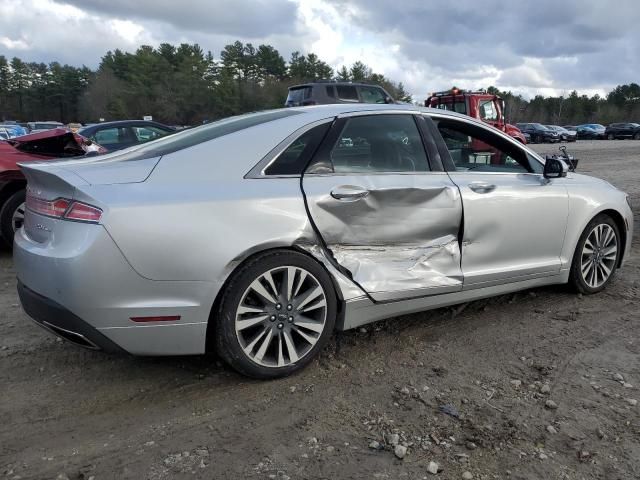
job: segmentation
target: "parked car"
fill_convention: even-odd
[[[560,135],[556,132],[539,123],[517,123],[516,126],[524,133],[528,133],[531,138],[531,143],[554,143],[560,141]]]
[[[175,133],[175,129],[169,126],[154,121],[140,120],[125,120],[121,121],[105,122],[91,125],[83,128],[78,131],[79,134],[101,145],[110,151],[120,150],[170,134]]]
[[[47,121],[45,122],[28,122],[30,133],[37,133],[45,131],[60,128],[65,126],[62,123],[53,121]]]
[[[0,142],[0,239],[7,245],[12,246],[15,231],[21,227],[24,219],[24,209],[26,180],[18,167],[18,162],[53,160],[62,157],[72,157],[84,155],[90,152],[103,153],[107,151],[96,144],[92,144],[80,136],[72,133],[65,129],[60,128],[43,132],[30,134]]]
[[[631,138],[636,140],[640,140],[640,124],[636,123],[613,123],[606,127],[605,133],[606,138],[610,140],[617,139]]]
[[[285,107],[303,106],[327,104],[355,103],[392,104],[395,102],[391,95],[381,87],[377,85],[347,82],[312,82],[306,84],[291,86],[285,103]]]
[[[13,138],[28,134],[28,131],[23,127],[15,123],[4,123],[0,125],[0,129],[3,129],[7,134],[7,138]]]
[[[602,139],[606,138],[605,133],[605,126],[598,124],[585,124],[576,126],[577,136],[578,139]]]
[[[555,125],[546,125],[546,127],[555,132],[560,136],[560,141],[569,142],[573,142],[577,140],[577,132],[575,131],[569,130],[563,127]]]
[[[272,110],[235,117],[187,130],[133,148],[91,159],[21,165],[29,184],[25,225],[15,234],[14,259],[21,302],[26,312],[49,331],[85,347],[147,355],[185,355],[214,350],[238,371],[254,377],[271,378],[289,374],[309,363],[325,346],[334,329],[350,329],[385,318],[544,285],[567,283],[585,295],[603,290],[629,253],[634,221],[627,196],[605,181],[569,171],[563,160],[549,156],[546,160],[508,135],[480,121],[453,112],[402,105],[351,105]]]

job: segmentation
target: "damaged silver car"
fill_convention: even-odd
[[[15,236],[14,256],[23,308],[41,327],[84,347],[144,355],[185,355],[216,351],[231,366],[246,375],[268,379],[289,374],[311,362],[335,331],[357,327],[381,319],[543,285],[567,283],[585,295],[603,290],[628,254],[632,232],[632,213],[625,194],[604,181],[573,172],[561,158],[544,159],[500,131],[468,117],[445,111],[401,105],[331,105],[269,111],[226,119],[98,158],[21,165],[28,182],[25,223]]]

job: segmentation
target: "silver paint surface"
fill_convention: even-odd
[[[506,175],[484,180],[497,184],[492,193],[471,195],[464,186],[480,177],[441,173],[354,175],[308,175],[303,178],[304,196],[298,177],[270,178],[258,175],[254,178],[244,178],[271,153],[283,147],[294,132],[336,116],[392,112],[433,114],[483,124],[452,113],[410,106],[359,104],[300,108],[304,113],[238,132],[143,163],[77,161],[34,163],[23,168],[31,190],[39,197],[50,199],[64,196],[93,204],[104,210],[101,226],[58,220],[28,212],[15,240],[14,254],[17,276],[27,287],[61,304],[133,354],[203,354],[208,323],[213,304],[233,270],[252,254],[274,248],[291,248],[306,251],[324,266],[336,284],[344,313],[344,328],[352,328],[379,319],[531,287],[566,282],[575,246],[586,225],[597,213],[609,210],[620,213],[629,228],[622,232],[628,256],[634,220],[623,193],[601,180],[573,173],[544,184],[537,177],[519,181]],[[330,195],[335,188],[347,185],[365,188],[370,194],[354,202],[341,202]],[[130,316],[180,315],[181,319],[166,325],[135,325]],[[462,252],[457,239],[463,219]],[[542,163],[537,154],[523,148]],[[314,223],[324,240],[318,239]]]
[[[454,291],[462,288],[462,276],[460,268],[460,248],[457,240],[462,216],[462,202],[457,188],[445,174],[426,174],[343,175],[304,175],[303,186],[311,216],[333,258],[350,273],[352,278],[373,298],[381,301],[446,291]],[[357,187],[368,192],[366,196],[353,200],[337,200],[331,193],[349,187]]]

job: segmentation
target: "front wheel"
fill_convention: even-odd
[[[313,259],[301,253],[289,251],[275,251],[259,255],[235,272],[228,284],[215,319],[215,343],[218,353],[232,368],[245,375],[257,378],[266,379],[286,376],[302,368],[312,360],[327,343],[334,328],[337,309],[337,302],[332,282],[327,272]]]
[[[615,137],[611,132],[609,135],[608,133],[607,139],[610,140],[614,140],[615,138]]]
[[[579,293],[588,294],[596,293],[604,289],[614,276],[618,264],[621,248],[620,233],[617,226],[610,216],[602,214],[597,216],[588,224],[580,238],[573,258],[569,281],[570,285]]]
[[[5,243],[10,247],[13,245],[13,239],[16,231],[21,228],[24,222],[25,208],[25,201],[26,195],[25,190],[19,190],[11,195],[6,201],[0,210],[0,233]]]
[[[636,140],[640,140],[640,132],[636,132],[638,133],[635,133],[633,137],[635,141]]]

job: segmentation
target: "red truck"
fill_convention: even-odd
[[[503,99],[497,95],[491,94],[484,91],[465,91],[454,87],[450,90],[441,92],[434,92],[425,102],[425,107],[439,108],[456,112],[476,118],[499,129],[524,144],[527,143],[525,136],[516,126],[507,123],[505,117],[505,103]]]
[[[90,154],[99,154],[106,153],[106,149],[75,133],[65,128],[58,128],[50,130],[22,136],[7,140],[0,140],[0,239],[10,247],[13,242],[13,236],[16,230],[21,227],[24,218],[26,181],[18,166],[18,162],[39,161],[44,161]]]

